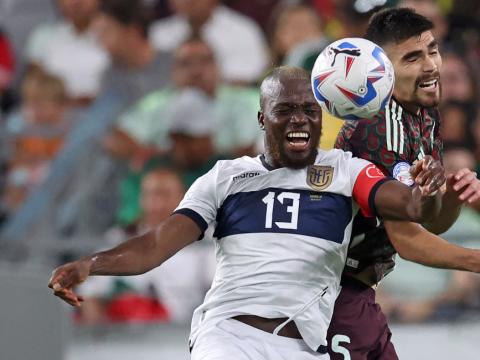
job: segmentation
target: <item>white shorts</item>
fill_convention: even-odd
[[[328,360],[330,355],[318,353],[309,348],[303,340],[289,338],[271,334],[248,325],[233,319],[228,319],[220,321],[216,326],[204,330],[197,338],[192,351],[191,360],[226,360],[231,359],[242,360]]]

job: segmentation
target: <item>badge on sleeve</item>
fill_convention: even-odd
[[[393,171],[393,177],[397,180],[408,186],[412,186],[414,184],[414,180],[412,178],[410,173],[410,169],[411,165],[409,163],[405,162],[399,162],[394,166]]]

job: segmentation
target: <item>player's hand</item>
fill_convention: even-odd
[[[480,181],[477,177],[476,173],[467,168],[463,168],[455,173],[447,175],[446,191],[445,196],[453,197],[458,203],[462,203],[466,202],[470,204],[475,202],[480,199]]]
[[[417,185],[418,185],[421,192],[422,196],[430,196],[435,195],[438,190],[442,187],[446,180],[444,168],[440,162],[435,160],[432,156],[428,155],[421,160],[417,162],[411,167],[410,172],[412,177]]]
[[[85,281],[89,274],[90,270],[90,262],[86,260],[79,260],[74,262],[68,263],[59,267],[53,271],[48,286],[49,288],[53,289],[54,295],[59,297],[66,302],[73,306],[81,306],[81,304],[84,300],[82,296],[77,295],[73,290],[76,286]]]

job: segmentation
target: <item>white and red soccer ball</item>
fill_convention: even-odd
[[[317,58],[312,71],[312,88],[316,99],[324,110],[336,117],[346,120],[370,119],[386,106],[392,94],[394,83],[394,71],[393,66],[383,50],[373,42],[362,38],[346,38],[334,42],[326,47]]]

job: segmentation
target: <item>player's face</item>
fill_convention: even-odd
[[[431,31],[425,31],[419,36],[412,37],[399,43],[393,43],[385,45],[384,49],[392,62],[395,70],[395,77],[394,96],[406,109],[414,113],[417,112],[419,107],[433,107],[438,105],[440,100],[440,70],[442,62],[437,43],[434,38]]]
[[[273,167],[280,167],[301,168],[314,163],[321,132],[322,118],[321,108],[316,101],[312,92],[309,81],[294,79],[289,79],[277,83],[278,85],[265,101],[263,111],[259,115],[259,121],[265,130],[265,145],[267,160]]]

